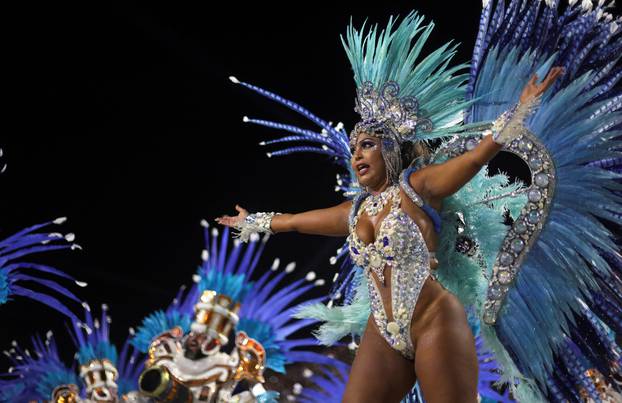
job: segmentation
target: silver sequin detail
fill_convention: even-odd
[[[409,198],[419,207],[423,207],[424,203],[423,199],[417,194],[409,183],[407,178],[404,176],[404,172],[403,170],[399,177],[399,182],[402,188]]]

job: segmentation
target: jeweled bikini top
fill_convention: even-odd
[[[421,258],[421,254],[426,254],[422,261],[429,262],[429,253],[417,225],[412,218],[405,213],[400,207],[400,191],[398,186],[394,185],[389,190],[391,201],[391,210],[381,222],[375,241],[368,244],[364,243],[358,236],[355,229],[360,216],[365,209],[360,207],[350,223],[350,233],[348,237],[350,256],[356,265],[374,272],[382,284],[384,284],[384,269],[385,265],[391,266],[405,264],[410,264]],[[368,200],[363,200],[363,204]]]

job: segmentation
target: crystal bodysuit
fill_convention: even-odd
[[[415,306],[424,283],[430,274],[430,260],[431,256],[419,227],[410,216],[400,208],[400,187],[394,186],[389,189],[391,200],[391,209],[381,222],[374,242],[367,244],[361,241],[356,232],[356,226],[364,208],[359,208],[364,201],[364,196],[354,202],[351,214],[348,242],[350,255],[355,264],[364,269],[368,284],[372,315],[381,334],[390,345],[408,359],[414,359],[414,350],[410,334],[410,325]],[[375,273],[380,283],[384,285],[384,269],[387,266],[391,267],[391,303],[393,320],[389,322],[379,289],[371,274]],[[417,205],[422,206],[423,202],[406,181],[401,180],[405,192]]]

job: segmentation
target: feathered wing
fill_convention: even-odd
[[[486,1],[473,57],[468,95],[475,101],[468,113],[468,122],[490,121],[517,101],[522,87],[534,72],[543,77],[552,65],[564,66],[566,73],[543,98],[540,108],[526,123],[526,130],[507,148],[526,162],[532,174],[532,182],[523,194],[527,199],[522,209],[513,216],[515,222],[498,243],[499,249],[485,252],[487,282],[487,294],[481,293],[479,304],[483,317],[482,332],[509,379],[522,379],[515,393],[520,402],[547,399],[576,401],[580,392],[599,400],[593,381],[585,374],[595,370],[615,387],[612,377],[618,370],[620,350],[612,334],[618,333],[621,313],[620,246],[611,230],[622,224],[622,210],[619,139],[622,126],[622,100],[619,83],[622,73],[619,62],[622,46],[619,24],[600,2],[596,5],[586,1],[562,7],[556,2],[514,1]]]
[[[94,318],[90,307],[87,303],[83,303],[84,313],[82,320],[72,322],[71,334],[76,350],[76,358],[79,365],[86,365],[93,360],[109,360],[119,373],[115,381],[120,395],[137,390],[139,376],[143,369],[144,363],[144,355],[132,346],[130,336],[126,339],[120,351],[110,339],[110,325],[112,321],[108,313],[108,308],[105,304],[101,306],[101,318]]]

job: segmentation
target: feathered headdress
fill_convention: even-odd
[[[470,103],[465,101],[468,64],[462,64],[452,67],[448,66],[458,47],[449,42],[420,61],[421,51],[434,27],[433,23],[422,25],[424,18],[413,11],[393,30],[395,20],[391,17],[386,28],[379,33],[377,24],[366,33],[364,26],[358,32],[351,23],[342,41],[354,73],[354,79],[357,87],[356,110],[362,117],[351,134],[355,137],[361,131],[370,131],[370,134],[390,137],[398,141],[424,141],[444,136],[457,130],[457,125],[463,121],[463,112]]]

